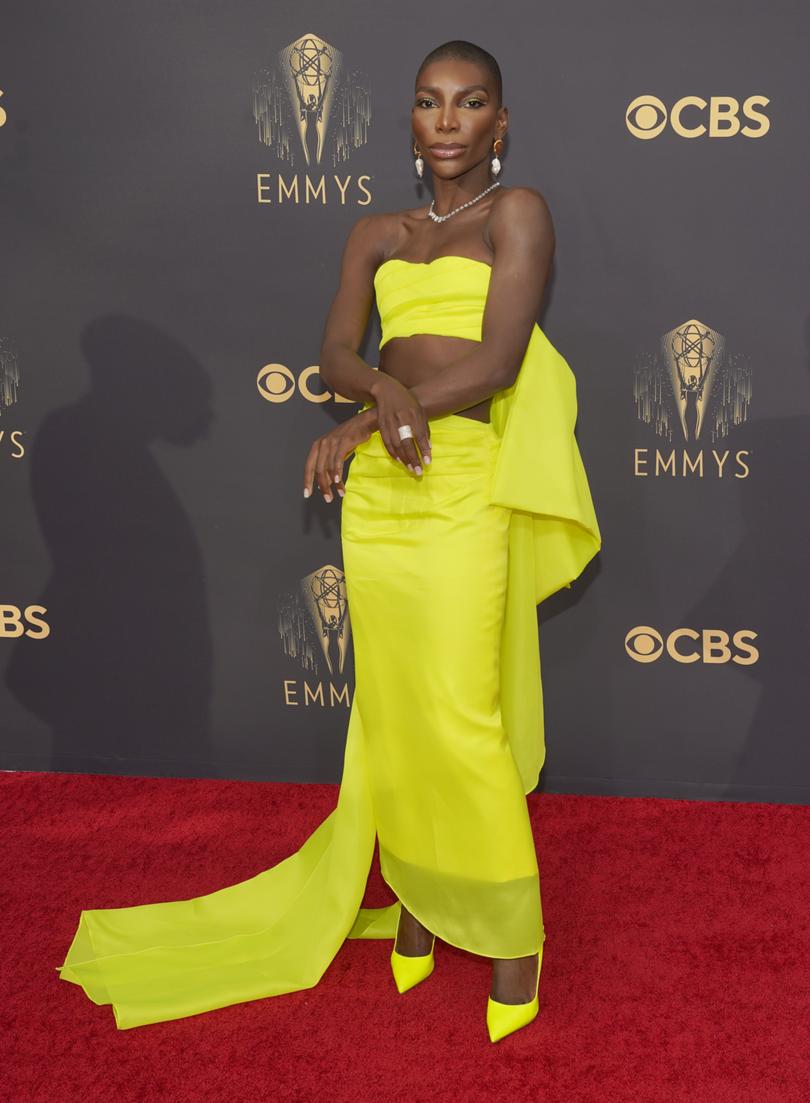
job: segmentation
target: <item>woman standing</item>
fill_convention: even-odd
[[[395,938],[390,964],[400,993],[431,975],[435,937],[494,961],[485,1019],[493,1042],[535,1018],[544,937],[538,869],[525,795],[534,788],[545,757],[536,604],[574,580],[599,549],[601,538],[574,433],[576,394],[573,374],[536,325],[554,249],[554,230],[545,200],[531,187],[504,188],[497,179],[508,120],[496,59],[474,44],[455,40],[432,50],[418,70],[411,119],[417,174],[431,168],[435,195],[429,207],[363,218],[353,227],[344,250],[339,288],[326,322],[319,365],[326,385],[365,408],[313,443],[305,464],[304,495],[317,487],[328,503],[342,497],[341,538],[355,657],[356,684],[337,808],[292,857],[248,881],[190,901],[84,912],[61,973],[98,1002],[112,1003],[119,1028],[178,1017],[316,984],[346,937]],[[388,908],[360,908],[376,837],[382,873],[398,900]],[[357,356],[375,297],[383,326],[379,371]],[[343,463],[354,453],[346,480]]]

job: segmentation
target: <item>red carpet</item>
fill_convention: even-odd
[[[547,938],[540,987],[540,1016],[530,1027],[492,1046],[483,1021],[490,973],[487,961],[437,943],[435,974],[423,984],[400,997],[388,972],[388,941],[347,942],[316,989],[207,1013],[185,1020],[118,1032],[110,1007],[98,1007],[57,975],[82,907],[119,906],[200,895],[251,876],[290,854],[333,807],[337,787],[34,773],[0,774],[3,828],[3,900],[2,1100],[58,1103],[323,1101],[329,1103],[515,1100],[628,1103],[805,1103],[810,1097],[810,885],[810,808],[784,805],[548,795],[530,798],[538,847]],[[392,899],[375,868],[366,902],[382,903]]]

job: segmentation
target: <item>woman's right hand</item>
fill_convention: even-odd
[[[378,429],[384,444],[390,455],[406,465],[421,471],[422,458],[427,465],[431,462],[431,449],[428,419],[423,408],[407,387],[391,376],[383,372],[379,372],[371,388],[371,397],[376,407]],[[397,428],[408,424],[413,431],[413,437],[401,439]]]
[[[363,411],[339,423],[331,430],[315,439],[309,450],[305,463],[304,474],[304,497],[310,497],[316,482],[326,502],[332,502],[334,489],[342,497],[345,492],[343,472],[346,459],[353,453],[359,444],[368,440],[374,430],[373,426],[376,413],[373,408]]]

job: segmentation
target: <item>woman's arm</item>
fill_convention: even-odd
[[[382,233],[379,216],[364,216],[354,224],[347,238],[342,257],[338,289],[327,316],[323,332],[319,358],[320,377],[328,388],[346,398],[364,402],[371,401],[371,388],[378,375],[377,370],[367,365],[357,352],[366,330],[374,299],[374,274],[382,258]]]
[[[482,324],[482,340],[476,347],[430,377],[408,388],[430,418],[463,410],[512,385],[521,366],[531,334],[542,304],[555,247],[555,236],[551,215],[545,200],[540,193],[530,188],[517,188],[504,194],[494,206],[487,229],[495,257]],[[374,409],[363,412],[362,416],[376,429]]]
[[[351,229],[343,252],[338,290],[329,311],[324,328],[319,359],[320,374],[327,387],[346,398],[375,404],[373,412],[362,415],[362,424],[371,431],[379,430],[384,443],[391,456],[411,466],[419,465],[420,454],[429,456],[429,435],[426,414],[407,387],[394,378],[367,365],[357,352],[364,335],[374,299],[374,275],[382,259],[386,241],[394,236],[390,215],[363,216]],[[397,427],[406,424],[412,425],[413,437],[401,440]]]

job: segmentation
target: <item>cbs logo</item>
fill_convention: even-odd
[[[332,398],[337,402],[351,403],[355,401],[325,390],[312,390],[311,383],[314,376],[320,380],[318,365],[312,365],[302,370],[297,377],[285,364],[271,363],[261,368],[257,377],[257,388],[262,398],[273,403],[284,403],[298,393],[308,402],[323,403]]]
[[[750,630],[739,630],[731,636],[722,629],[705,629],[701,631],[683,627],[675,629],[664,638],[655,628],[648,626],[636,626],[628,632],[625,638],[625,651],[635,662],[650,663],[657,661],[665,652],[676,662],[687,664],[698,662],[709,664],[722,664],[730,661],[742,665],[751,665],[758,661],[759,651],[749,642],[757,637],[757,633]]]
[[[713,96],[708,101],[698,96],[684,96],[675,103],[668,112],[663,102],[657,96],[643,95],[633,100],[626,109],[625,120],[627,128],[634,137],[644,140],[655,138],[665,129],[668,120],[675,133],[684,138],[713,137],[730,137],[739,133],[747,137],[756,138],[764,136],[770,128],[770,119],[755,108],[769,105],[768,97],[756,95],[748,97],[741,106],[736,98],[728,96]],[[757,125],[741,125],[739,114]],[[688,119],[693,125],[687,125]]]
[[[30,605],[21,611],[19,607],[12,605],[0,604],[0,638],[16,638],[24,634],[35,639],[43,639],[50,635],[50,628],[46,621],[42,620],[37,614],[46,614],[47,609],[39,605]],[[26,627],[27,622],[33,628]]]

